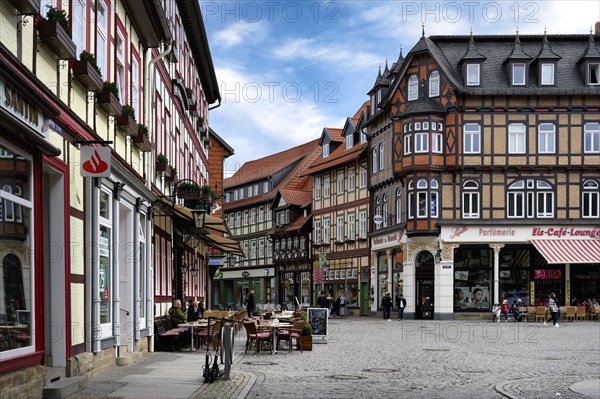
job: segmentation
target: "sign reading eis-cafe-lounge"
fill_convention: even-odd
[[[581,227],[563,226],[541,226],[519,227],[500,226],[496,227],[484,226],[476,226],[469,226],[442,227],[441,236],[442,240],[446,242],[523,242],[534,239],[600,239],[600,226]]]

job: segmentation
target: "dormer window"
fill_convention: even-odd
[[[524,86],[526,83],[526,65],[523,63],[516,63],[512,65],[512,85],[515,86]]]
[[[330,153],[329,150],[329,143],[322,145],[322,154],[323,158],[324,158],[328,157]]]
[[[541,74],[540,83],[542,85],[554,85],[554,73],[555,69],[553,63],[542,63],[540,67],[540,76]]]
[[[439,96],[440,92],[440,76],[438,71],[432,71],[429,77],[429,97],[435,97]]]
[[[600,84],[600,63],[592,63],[588,64],[588,77],[587,81],[588,85],[596,85]]]
[[[378,105],[381,101],[382,95],[381,89],[377,91],[377,103]]]
[[[467,86],[476,86],[480,85],[480,64],[467,64],[466,68],[467,76]]]
[[[346,149],[351,149],[353,146],[354,142],[353,138],[353,134],[348,134],[345,138],[345,143]]]
[[[410,101],[418,99],[418,79],[416,75],[411,75],[408,81],[408,101]]]

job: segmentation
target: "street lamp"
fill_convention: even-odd
[[[205,219],[206,213],[207,215],[207,210],[203,208],[199,208],[191,211],[193,215],[196,228],[201,229],[204,227]]]
[[[186,274],[189,268],[189,265],[187,264],[183,264],[180,266],[182,273],[182,274]]]

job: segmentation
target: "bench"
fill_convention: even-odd
[[[190,330],[186,328],[172,328],[169,318],[164,317],[155,318],[154,325],[155,350],[160,351],[169,351],[173,352],[180,349],[191,341]]]
[[[521,321],[528,321],[529,314],[527,313],[529,312],[522,312],[520,313],[521,319]],[[508,316],[508,321],[514,321],[514,313],[510,312]],[[504,319],[504,315],[502,314],[500,314],[500,319],[501,321]],[[492,321],[495,322],[495,314],[492,314]]]

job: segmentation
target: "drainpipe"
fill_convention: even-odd
[[[150,339],[148,349],[149,352],[154,352],[153,326],[154,328],[153,320],[154,310],[153,268],[153,255],[151,245],[153,234],[152,223],[153,207],[149,207],[148,209],[146,221],[146,252],[145,257],[147,266],[146,271],[146,326],[149,332]]]
[[[154,333],[153,329],[154,309],[153,268],[151,265],[154,257],[150,257],[151,252],[150,248],[153,237],[147,234],[146,245],[147,251],[146,274],[148,278],[147,288],[148,304],[146,317],[149,330],[149,352],[154,352]],[[151,124],[152,118],[151,112],[155,107],[154,101],[155,63],[169,54],[172,49],[172,41],[164,51],[149,61],[145,71],[146,77],[146,88],[148,88],[146,95],[145,104],[151,104],[150,111],[145,113],[145,123],[149,130],[149,137],[153,138],[153,132],[154,126]],[[155,179],[155,165],[153,161],[155,154],[154,148],[150,158],[147,183],[147,187],[150,188],[152,183]],[[149,210],[147,225],[152,225],[152,214]],[[147,228],[146,232],[151,232],[152,228]],[[148,51],[149,56],[152,51]]]

